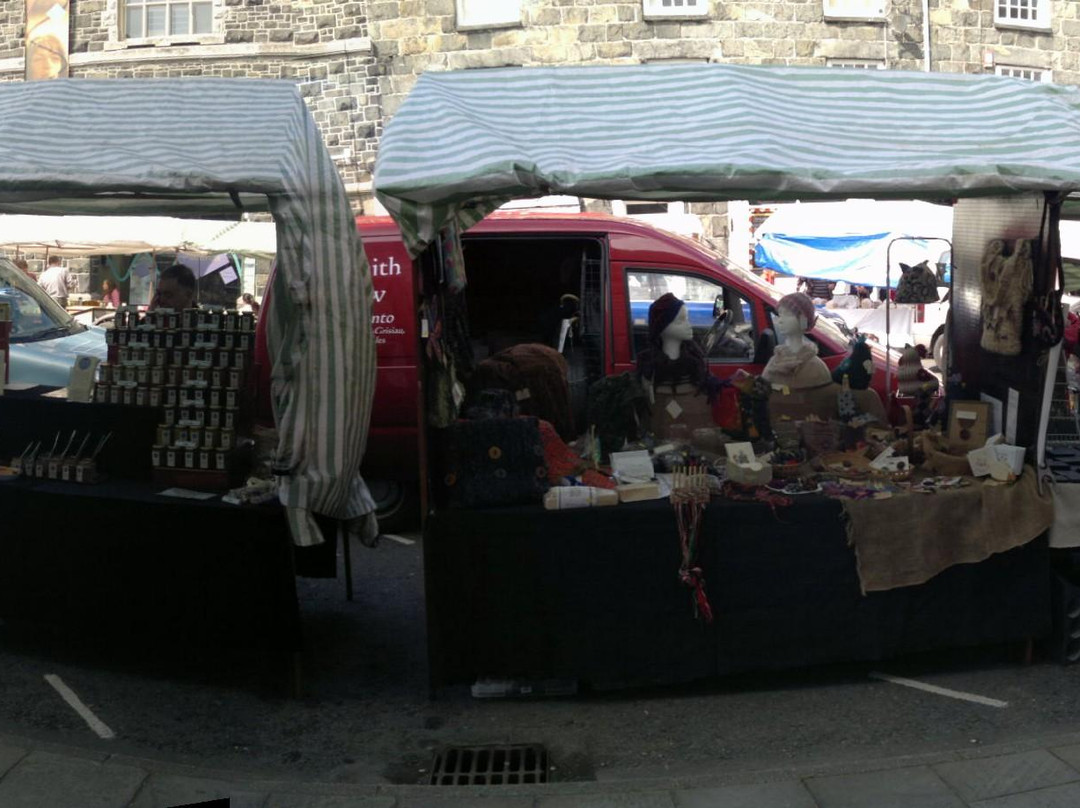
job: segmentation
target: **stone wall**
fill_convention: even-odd
[[[351,0],[214,0],[215,34],[171,41],[147,40],[134,47],[122,39],[117,23],[123,9],[117,0],[71,0],[72,16],[70,74],[74,78],[233,77],[283,79],[295,82],[312,112],[348,188],[357,201],[368,193],[382,115],[377,68],[368,37],[364,3]],[[0,2],[0,80],[21,80],[25,8],[22,0]],[[168,110],[165,115],[183,112]]]

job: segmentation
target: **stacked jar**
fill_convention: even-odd
[[[113,329],[107,332],[109,362],[99,366],[99,380],[95,392],[96,402],[162,408],[162,421],[151,453],[154,468],[211,471],[227,471],[229,452],[237,445],[236,432],[245,424],[250,398],[247,388],[254,350],[255,320],[251,312],[191,309],[180,312],[161,308],[141,315],[133,309],[120,309]]]

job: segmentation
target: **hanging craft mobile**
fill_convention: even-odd
[[[698,563],[701,521],[710,496],[705,466],[699,465],[677,466],[673,471],[672,491],[670,497],[675,512],[682,554],[679,576],[681,582],[691,589],[695,617],[709,624],[713,621],[713,613],[705,591],[705,583],[703,573]]]

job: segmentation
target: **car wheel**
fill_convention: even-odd
[[[946,333],[942,330],[935,335],[932,342],[931,353],[934,362],[937,367],[939,372],[945,373],[945,367],[947,344]]]
[[[419,494],[416,483],[390,480],[373,480],[368,482],[369,489],[375,501],[380,532],[391,533],[418,527],[420,519]]]

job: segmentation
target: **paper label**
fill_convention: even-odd
[[[587,507],[593,505],[593,491],[592,487],[584,486],[574,486],[572,487],[563,487],[557,489],[560,508]]]
[[[523,388],[515,391],[516,400],[521,401],[529,399],[532,396],[528,388]]]
[[[670,417],[674,420],[678,419],[682,413],[683,409],[673,398],[665,408]]]
[[[971,420],[973,421],[977,419],[978,415],[976,412],[968,410],[957,410],[956,416],[958,419]]]
[[[639,450],[637,451],[615,452],[611,453],[611,465],[614,476],[623,482],[645,482],[651,480],[653,476],[653,466],[648,450]]]

